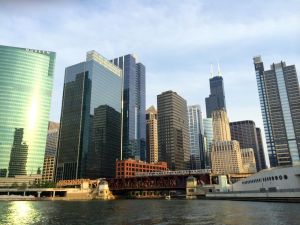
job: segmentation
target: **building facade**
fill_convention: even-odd
[[[53,83],[53,74],[55,59],[55,53],[50,51],[38,50],[5,46],[0,46],[0,177],[6,177],[23,176],[37,174],[41,174],[45,152],[46,138]]]
[[[261,138],[260,130],[258,127],[259,131],[259,134],[257,134],[257,129],[254,122],[249,120],[244,120],[246,121],[240,121],[232,122],[230,123],[231,137],[234,141],[235,140],[239,141],[241,149],[243,149],[252,148],[254,152],[256,164],[256,170],[259,171],[266,168],[266,164],[265,160],[264,151]]]
[[[256,163],[255,156],[254,152],[252,148],[241,148],[242,163],[244,168],[244,171],[247,173],[255,173],[257,172],[256,165],[257,165]]]
[[[225,174],[236,173],[234,174],[244,173],[248,172],[243,164],[242,158],[242,154],[239,142],[235,140],[231,140],[229,121],[226,111],[222,110],[217,110],[212,113],[213,133],[213,141],[211,147],[211,159],[212,169],[213,173],[218,174]]]
[[[189,127],[190,149],[190,169],[198,169],[205,168],[205,164],[204,143],[204,131],[203,127],[202,114],[201,110],[200,105],[191,105],[193,106],[188,106],[188,113]]]
[[[158,118],[158,141],[159,161],[167,162],[168,166],[170,170],[182,170],[189,169],[190,156],[188,123],[187,106],[186,100],[184,99],[175,92],[171,91],[167,91],[157,96]]]
[[[234,173],[235,174],[245,173],[245,172],[242,159],[242,155],[240,147],[238,141],[214,141],[212,145],[211,159],[212,163],[212,171],[214,174],[223,175]]]
[[[291,165],[299,163],[300,141],[300,97],[299,84],[297,75],[295,65],[287,66],[285,62],[283,62],[272,64],[270,70],[265,70],[264,65],[260,56],[254,58],[254,63],[260,101],[262,115],[263,119],[267,145],[270,162],[271,167],[278,166]]]
[[[55,162],[55,158],[57,150],[58,139],[59,135],[59,123],[52,122],[50,121],[48,125],[48,131],[46,144],[46,148],[44,160],[42,176],[42,180],[45,181],[50,181],[48,182],[54,181]]]
[[[118,160],[116,163],[116,178],[120,178],[133,177],[137,175],[138,173],[142,173],[160,171],[166,171],[168,170],[167,163],[165,162],[151,163],[147,163],[143,161],[139,160],[132,159],[128,159],[126,160]]]
[[[146,160],[146,134],[145,103],[145,94],[146,90],[145,83],[145,75],[146,77],[145,66],[141,63],[137,63],[137,58],[133,55],[129,54],[112,60],[110,61],[123,70],[124,77],[123,92],[123,129],[122,133],[123,137],[122,154],[122,159],[135,158],[135,159]]]
[[[205,118],[203,119],[204,135],[204,146],[205,164],[205,169],[211,169],[211,145],[213,141],[213,131],[212,118]]]
[[[150,163],[157,163],[158,161],[158,144],[157,117],[157,112],[154,106],[151,106],[146,112],[146,133],[147,153],[147,161]]]
[[[229,141],[231,140],[231,136],[229,122],[226,111],[222,110],[217,110],[212,113],[213,131],[213,139],[216,141]]]
[[[56,166],[56,181],[63,180],[84,178],[115,177],[115,164],[116,160],[121,158],[121,128],[122,106],[121,102],[122,98],[122,70],[107,60],[95,51],[91,51],[87,53],[86,61],[74,65],[66,68],[65,76],[59,139]]]
[[[213,111],[222,109],[226,111],[225,93],[224,88],[223,81],[223,77],[221,76],[220,69],[217,76],[214,76],[212,70],[211,73],[212,79],[211,77],[209,81],[210,83],[210,93],[209,97],[205,98],[206,106],[206,114],[207,118],[211,118],[212,117],[212,113]]]

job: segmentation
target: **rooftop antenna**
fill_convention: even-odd
[[[210,74],[211,78],[214,76],[213,65],[214,64],[210,64]]]
[[[222,76],[222,74],[220,68],[219,61],[218,63],[218,76]]]

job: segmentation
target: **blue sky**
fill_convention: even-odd
[[[219,60],[224,80],[229,120],[233,121],[249,119],[255,121],[257,125],[262,127],[262,122],[255,77],[252,60],[252,56],[261,55],[267,69],[272,62],[283,60],[290,64],[295,64],[299,71],[300,65],[300,1],[296,0],[283,1],[271,0],[250,0],[246,1],[232,0],[208,0],[204,1],[188,0],[145,0],[75,1],[0,0],[0,44],[38,49],[51,50],[57,53],[53,94],[50,116],[50,120],[59,121],[61,105],[64,75],[64,68],[84,60],[86,52],[90,50],[96,50],[108,59],[130,53],[137,54],[141,62],[146,65],[147,72],[146,87],[147,106],[156,105],[156,95],[170,89],[175,91],[186,99],[189,105],[194,104],[200,104],[205,115],[205,99],[209,94],[209,76],[210,64],[214,63],[215,71]]]

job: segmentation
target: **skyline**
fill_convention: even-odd
[[[23,3],[16,1],[4,1],[0,10],[0,40],[1,44],[29,48],[53,51],[57,53],[50,121],[59,121],[61,110],[62,96],[65,68],[80,61],[84,61],[84,55],[91,50],[95,50],[109,59],[126,54],[135,53],[146,66],[146,108],[152,105],[156,105],[156,96],[164,91],[173,90],[186,99],[189,105],[200,104],[202,112],[205,112],[205,99],[209,94],[210,63],[214,63],[215,75],[217,71],[217,62],[219,62],[224,80],[224,84],[228,115],[230,121],[246,120],[253,120],[257,126],[263,128],[254,68],[252,58],[257,55],[261,55],[267,69],[272,62],[286,61],[287,65],[295,64],[296,68],[300,68],[299,45],[296,38],[300,36],[300,29],[298,25],[300,18],[299,14],[300,4],[295,1],[267,1],[263,3],[259,1],[252,1],[245,5],[236,1],[228,1],[224,3],[220,1],[209,2],[205,1],[145,1],[105,1],[99,3],[95,1],[84,2],[80,1],[71,2],[67,1],[48,3],[42,3],[35,1]],[[64,13],[60,13],[62,8]]]

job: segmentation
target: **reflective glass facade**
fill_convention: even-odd
[[[0,46],[0,177],[36,174],[41,173],[43,166],[50,107],[52,91],[55,56],[54,52],[4,46]]]
[[[121,119],[122,79],[122,71],[96,52],[92,51],[87,53],[87,60],[83,62],[66,68],[65,77],[59,142],[57,160],[56,180],[67,179],[111,177],[115,176],[115,163],[116,159],[120,159],[121,149]]]
[[[204,158],[204,147],[203,142],[204,134],[201,109],[199,105],[195,105],[191,106],[188,106],[189,131],[190,143],[190,154],[191,159],[190,166],[191,169],[198,169],[205,168]]]
[[[267,144],[270,161],[271,166],[279,166],[297,164],[299,163],[300,141],[300,95],[298,79],[295,66],[293,65],[287,67],[284,61],[276,64],[272,64],[270,70],[264,70],[263,63],[260,57],[255,57],[254,61],[262,114],[263,118]]]
[[[123,70],[124,77],[123,94],[123,140],[122,155],[122,159],[134,158],[135,159],[146,160],[146,122],[145,115],[146,111],[145,106],[145,67],[142,63],[138,63],[134,56],[129,54],[112,60],[110,61]]]
[[[213,129],[212,118],[205,118],[203,119],[204,137],[204,145],[205,163],[205,168],[211,168],[211,146],[213,139]]]

